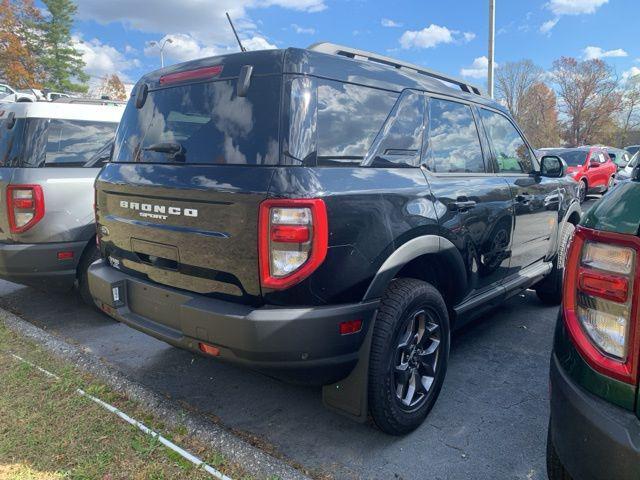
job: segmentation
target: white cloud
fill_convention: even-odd
[[[551,30],[555,27],[559,20],[559,16],[555,18],[547,21],[542,24],[539,29],[541,33],[546,34],[550,33]]]
[[[550,0],[546,7],[556,15],[569,15],[590,14],[594,13],[601,6],[607,3],[610,0]]]
[[[469,42],[475,38],[474,32],[466,32],[462,33],[456,30],[451,30],[446,27],[433,24],[418,31],[405,31],[400,39],[400,43],[403,49],[416,48],[432,48],[442,43],[446,44],[456,42]]]
[[[474,59],[474,60],[471,66],[466,68],[462,68],[460,72],[462,76],[471,78],[482,79],[486,78],[488,74],[488,59],[486,56],[482,56]],[[494,68],[498,67],[498,63],[494,63]]]
[[[308,28],[302,27],[296,24],[292,24],[291,26],[294,31],[298,34],[307,34],[312,35],[316,33],[316,30],[313,28]]]
[[[383,18],[382,20],[381,18],[381,24],[383,27],[392,28],[402,27],[403,24],[387,18]]]
[[[137,59],[128,59],[119,51],[111,45],[101,43],[98,39],[94,39],[87,41],[83,40],[80,36],[73,36],[72,41],[74,46],[80,52],[85,63],[85,72],[91,76],[96,77],[102,77],[116,73],[124,82],[129,80],[126,71],[132,68],[138,67],[139,63]]]
[[[640,68],[633,66],[628,70],[624,72],[623,71],[622,78],[623,82],[627,82],[630,78],[635,77],[639,79],[640,79]]]
[[[193,37],[187,34],[176,33],[167,35],[158,41],[161,45],[166,39],[171,39],[171,42],[166,42],[163,50],[166,61],[170,59],[180,62],[219,55],[238,51],[238,45],[222,46],[208,46],[203,44]],[[243,46],[248,50],[260,50],[278,48],[274,45],[270,44],[265,38],[258,36],[242,39]],[[160,53],[158,45],[148,42],[145,47],[144,51],[145,55],[158,57]]]
[[[78,0],[78,18],[82,20],[92,20],[104,25],[114,22],[122,23],[126,28],[162,36],[172,31],[187,36],[196,41],[199,47],[219,49],[235,48],[236,42],[224,13],[228,11],[243,40],[253,44],[259,43],[261,38],[256,25],[247,14],[249,10],[258,8],[277,7],[306,12],[317,12],[326,9],[325,0],[216,0],[212,3],[204,0],[148,0],[142,1],[120,0]],[[191,45],[188,50],[194,50]]]
[[[611,57],[627,57],[628,53],[622,49],[618,49],[610,50],[606,51],[599,47],[591,46],[587,46],[583,51],[583,55],[585,60],[597,59]]]

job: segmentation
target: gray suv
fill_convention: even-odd
[[[86,283],[86,269],[96,256],[95,232],[93,207],[94,199],[93,187],[95,178],[105,159],[105,145],[110,145],[124,108],[116,105],[45,103],[16,103],[0,107],[0,215],[0,277],[19,283],[47,289],[70,289],[77,284],[84,300],[92,304]]]

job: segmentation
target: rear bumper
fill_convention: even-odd
[[[42,244],[16,244],[0,243],[0,277],[13,282],[48,289],[68,289],[72,288],[76,279],[76,268],[87,242],[46,243]],[[57,254],[62,251],[73,251],[73,258],[66,260],[58,260]]]
[[[194,351],[199,351],[199,341],[215,346],[220,350],[218,358],[257,369],[287,380],[320,385],[341,380],[349,374],[358,361],[358,352],[378,305],[377,301],[326,307],[292,308],[268,306],[256,308],[215,299],[194,293],[168,287],[128,275],[99,260],[89,267],[89,288],[96,302],[106,313],[136,329],[173,345]],[[338,323],[361,318],[363,325],[361,332],[348,335],[339,335]],[[114,301],[113,288],[118,288],[120,301]]]
[[[576,479],[610,480],[640,479],[640,421],[635,414],[617,407],[587,392],[572,381],[563,370],[554,354],[551,361],[551,438],[561,461],[572,477]]]

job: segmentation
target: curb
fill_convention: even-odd
[[[0,308],[0,319],[11,330],[37,343],[57,357],[69,361],[82,370],[89,373],[108,385],[116,391],[144,405],[153,413],[159,417],[171,427],[185,426],[189,434],[207,443],[217,450],[230,461],[239,465],[249,474],[259,478],[275,477],[282,480],[309,480],[310,478],[300,471],[295,469],[283,461],[268,454],[206,419],[199,414],[186,411],[173,402],[164,398],[142,385],[129,379],[115,368],[91,354],[87,353],[4,309]]]

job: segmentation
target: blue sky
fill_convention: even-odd
[[[238,50],[224,15],[225,9],[233,16],[246,46],[252,49],[294,46],[303,47],[318,41],[330,41],[385,54],[420,64],[485,85],[488,26],[488,0],[224,0],[78,0],[78,13],[74,35],[87,63],[87,70],[96,79],[110,73],[118,73],[128,82],[134,82],[143,73],[160,67],[159,51],[149,42],[170,38],[174,41],[165,50],[166,64]],[[547,70],[560,55],[582,58],[600,57],[612,65],[620,76],[640,73],[640,44],[636,27],[631,23],[640,17],[640,0],[497,0],[496,21],[496,63],[529,58]]]

